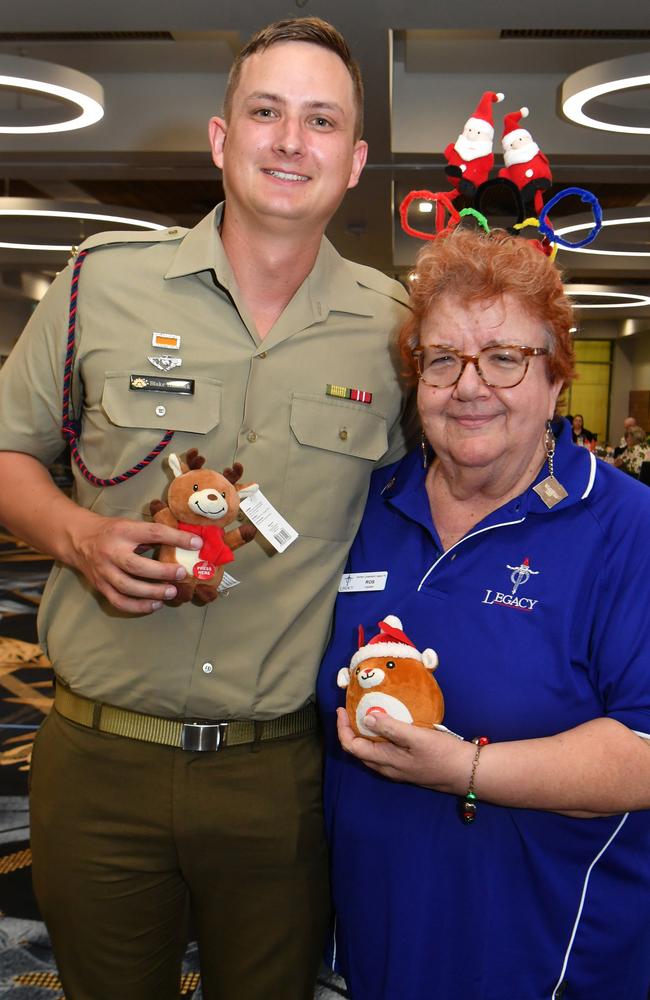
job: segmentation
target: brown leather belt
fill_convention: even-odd
[[[317,730],[317,717],[313,702],[292,713],[268,721],[236,720],[211,721],[207,720],[188,721],[161,718],[93,701],[73,692],[58,681],[56,685],[54,705],[57,711],[70,721],[103,732],[138,740],[193,751],[215,751],[229,747],[307,734]]]

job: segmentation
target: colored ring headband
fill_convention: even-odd
[[[433,240],[444,230],[448,229],[451,225],[455,227],[460,219],[460,213],[453,205],[451,199],[455,196],[455,192],[440,192],[434,193],[427,190],[412,191],[405,197],[400,205],[400,219],[403,230],[410,236],[424,240]],[[408,210],[413,200],[428,201],[432,202],[436,205],[435,220],[435,233],[428,233],[411,227],[408,222]],[[449,221],[445,227],[442,226],[445,208],[449,214]]]
[[[554,261],[557,255],[558,247],[554,234],[551,239],[547,235],[546,231],[542,231],[540,220],[533,217],[529,217],[521,222],[514,225],[512,228],[517,231],[530,227],[536,228],[541,232],[541,237],[538,243],[539,248],[548,256],[551,261]],[[549,224],[548,229],[552,234],[554,232]]]
[[[485,90],[456,141],[445,148],[442,154],[447,162],[445,169],[452,190],[437,192],[426,190],[410,191],[402,201],[399,209],[401,225],[406,234],[415,238],[430,241],[457,228],[463,217],[471,216],[486,233],[490,232],[489,218],[501,219],[514,213],[514,220],[504,227],[513,235],[532,225],[538,230],[538,238],[532,242],[551,258],[555,257],[558,247],[581,249],[595,239],[602,226],[602,210],[596,196],[582,188],[570,187],[556,193],[545,206],[542,195],[552,187],[551,165],[521,121],[529,116],[529,108],[523,107],[504,115],[502,139],[503,151],[503,166],[495,171],[491,144],[494,134],[492,105],[503,101],[504,94]],[[549,218],[550,213],[565,197],[578,196],[593,212],[593,226],[583,239],[571,242],[556,234]],[[433,232],[426,232],[411,226],[408,220],[408,210],[414,200],[435,203]],[[458,198],[464,207],[459,212],[451,202]],[[483,141],[477,145],[477,134]]]
[[[583,247],[593,241],[602,227],[602,210],[597,198],[590,192],[584,189],[576,187],[570,187],[559,192],[545,205],[539,221],[539,229],[551,242],[569,248],[577,249]],[[588,203],[591,207],[594,219],[594,225],[585,238],[580,241],[573,243],[554,233],[552,228],[547,221],[550,210],[556,206],[562,199],[572,195],[578,195],[583,203]]]
[[[460,218],[467,217],[472,217],[476,219],[479,225],[488,235],[490,231],[488,222],[485,216],[475,208],[469,207],[462,210],[459,214]]]
[[[517,232],[529,226],[535,226],[539,231],[541,248],[554,261],[559,246],[578,249],[591,243],[596,237],[602,227],[602,209],[595,195],[585,189],[574,187],[570,187],[559,192],[546,204],[540,218],[529,217],[520,222],[514,223],[511,228]],[[424,240],[431,241],[457,227],[463,217],[473,217],[486,233],[490,232],[489,224],[484,214],[471,206],[458,211],[450,201],[458,192],[433,192],[426,190],[410,191],[400,204],[400,216],[402,228],[407,235]],[[593,213],[594,220],[592,229],[582,240],[571,242],[556,234],[548,217],[551,210],[563,199],[575,195],[579,196],[581,201],[590,205]],[[427,233],[411,226],[408,222],[408,210],[414,200],[426,200],[437,204],[434,223],[435,231]],[[444,226],[443,208],[449,212],[449,219]]]

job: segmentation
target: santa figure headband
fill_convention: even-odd
[[[602,225],[602,211],[597,198],[590,192],[578,187],[565,188],[544,204],[543,193],[550,188],[552,181],[550,164],[522,123],[529,114],[528,108],[524,107],[505,114],[502,141],[505,165],[493,176],[494,158],[491,147],[494,134],[492,106],[502,101],[504,95],[493,91],[485,91],[456,141],[448,145],[443,153],[447,162],[445,170],[451,185],[450,190],[435,193],[427,190],[410,191],[399,207],[402,229],[410,236],[424,240],[431,240],[455,228],[463,218],[471,217],[488,233],[490,229],[485,208],[486,201],[495,194],[507,194],[514,209],[514,220],[509,231],[516,235],[527,226],[537,228],[539,235],[537,246],[553,259],[559,246],[579,249],[594,240]],[[562,199],[574,195],[590,205],[594,220],[592,229],[582,240],[572,243],[557,235],[549,219],[550,212]],[[429,201],[435,204],[434,232],[425,232],[412,227],[408,221],[408,210],[413,201]],[[458,197],[465,203],[460,212],[454,202]]]

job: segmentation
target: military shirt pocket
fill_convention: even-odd
[[[102,397],[102,407],[110,422],[118,427],[133,428],[161,428],[161,433],[168,429],[193,433],[205,434],[219,424],[221,417],[222,383],[214,379],[203,377],[194,377],[194,393],[186,394],[164,391],[130,390],[130,372],[113,372],[106,373]]]
[[[332,540],[352,539],[366,499],[369,478],[375,464],[388,449],[386,418],[361,404],[294,393],[292,398],[287,472],[283,494],[282,512],[300,534]]]
[[[120,476],[140,463],[156,446],[168,429],[188,435],[207,435],[220,423],[222,383],[214,379],[202,377],[194,379],[194,394],[183,395],[167,392],[130,390],[130,371],[106,371],[97,404],[85,409],[79,448],[84,461],[95,476],[108,479]],[[146,475],[137,474],[115,487],[100,489],[87,483],[81,476],[77,475],[78,493],[81,505],[92,508],[105,502],[112,512],[131,511],[133,517],[147,514],[149,500],[162,494],[168,483],[168,475],[163,470],[162,460],[157,460],[147,466]],[[169,451],[183,451],[195,442],[200,451],[205,447],[202,438],[175,436]]]

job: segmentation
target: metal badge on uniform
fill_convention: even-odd
[[[549,475],[532,489],[534,490],[548,509],[551,509],[569,495],[558,480],[554,476]]]
[[[180,350],[180,335],[173,334],[154,331],[152,334],[152,346],[158,348],[162,348],[174,350]]]
[[[378,571],[380,572],[360,573],[347,573],[343,574],[338,589],[339,593],[346,593],[372,591],[382,591],[385,589],[388,575],[387,571]]]
[[[364,390],[331,384],[326,384],[326,394],[333,397],[346,399],[367,404],[372,403],[372,393]]]
[[[160,371],[168,372],[182,365],[182,359],[179,357],[174,357],[167,355],[161,355],[159,356],[148,356],[147,360],[156,368]]]
[[[135,391],[144,391],[163,392],[194,395],[194,379],[181,379],[167,378],[163,376],[155,376],[131,374],[129,388]]]

